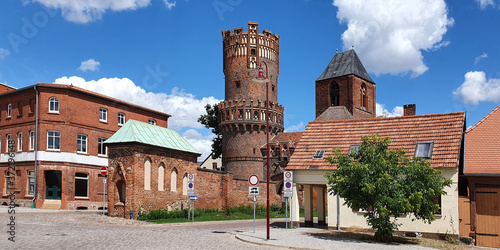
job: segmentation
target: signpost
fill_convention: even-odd
[[[256,200],[256,196],[260,194],[259,183],[259,177],[256,175],[254,174],[249,177],[249,185],[250,183],[249,190],[249,195],[252,195],[253,197],[254,209],[254,219],[253,224],[254,234],[255,232],[255,218]]]
[[[104,176],[103,181],[103,216],[105,215],[106,205],[106,197],[105,199],[106,193],[106,178],[108,171],[107,172],[107,167],[103,166],[100,170],[101,175]]]
[[[284,171],[284,180],[283,197],[285,197],[286,201],[286,228],[288,228],[288,200],[290,199],[291,215],[291,224],[293,223],[292,221],[293,215],[292,211],[293,207],[291,205],[292,204],[291,200],[293,196],[293,172],[289,171]]]
[[[194,201],[197,200],[198,200],[198,196],[194,196],[195,184],[195,178],[194,173],[188,173],[187,176],[187,182],[188,186],[187,191],[187,195],[190,196],[189,202],[188,219],[189,220],[190,219],[191,209],[191,202],[192,204],[192,219],[194,222]]]

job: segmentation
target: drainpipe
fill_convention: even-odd
[[[37,195],[37,178],[38,170],[37,158],[38,144],[38,112],[38,91],[35,84],[34,89],[36,93],[36,100],[35,107],[36,105],[35,124],[35,133],[34,152],[34,169],[35,167],[34,173],[35,171],[34,180],[34,196],[31,203],[31,207],[34,208],[34,203],[36,199]]]
[[[341,231],[340,230],[340,197],[341,196],[337,195],[337,230]]]

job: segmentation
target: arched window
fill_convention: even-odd
[[[183,178],[183,195],[187,195],[187,188],[188,190],[187,184],[188,186],[187,179],[187,174],[185,174]]]
[[[164,191],[164,167],[163,163],[161,164],[160,165],[158,169],[158,190],[160,191]]]
[[[146,190],[150,190],[151,188],[151,163],[149,159],[150,158],[147,158],[144,163],[144,189]]]
[[[362,83],[360,91],[361,96],[360,97],[361,103],[361,107],[365,109],[367,108],[367,102],[366,87],[365,83]]]
[[[171,180],[170,185],[171,183],[170,188],[171,192],[177,192],[177,170],[174,168],[171,173]]]
[[[54,97],[51,97],[49,100],[49,112],[52,113],[59,113],[59,102],[58,98]]]
[[[333,83],[331,86],[330,91],[330,106],[339,106],[339,97],[340,91],[339,87],[337,83]]]

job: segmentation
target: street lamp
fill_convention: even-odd
[[[269,97],[268,84],[269,86],[268,79],[268,66],[266,62],[265,61],[261,61],[259,65],[258,76],[256,80],[253,81],[258,82],[264,82],[265,80],[266,86],[266,134],[267,138],[266,142],[267,148],[266,152],[267,154],[267,178],[266,176],[267,182],[267,186],[266,190],[267,196],[267,240],[271,239],[270,238],[270,191],[269,193],[270,187],[269,189],[270,183],[270,171],[269,160],[270,156],[269,135]],[[263,63],[266,67],[266,73],[264,77],[262,66]]]

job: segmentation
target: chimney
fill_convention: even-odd
[[[407,104],[405,105],[404,106],[404,116],[411,116],[416,115],[416,105],[414,104]]]

